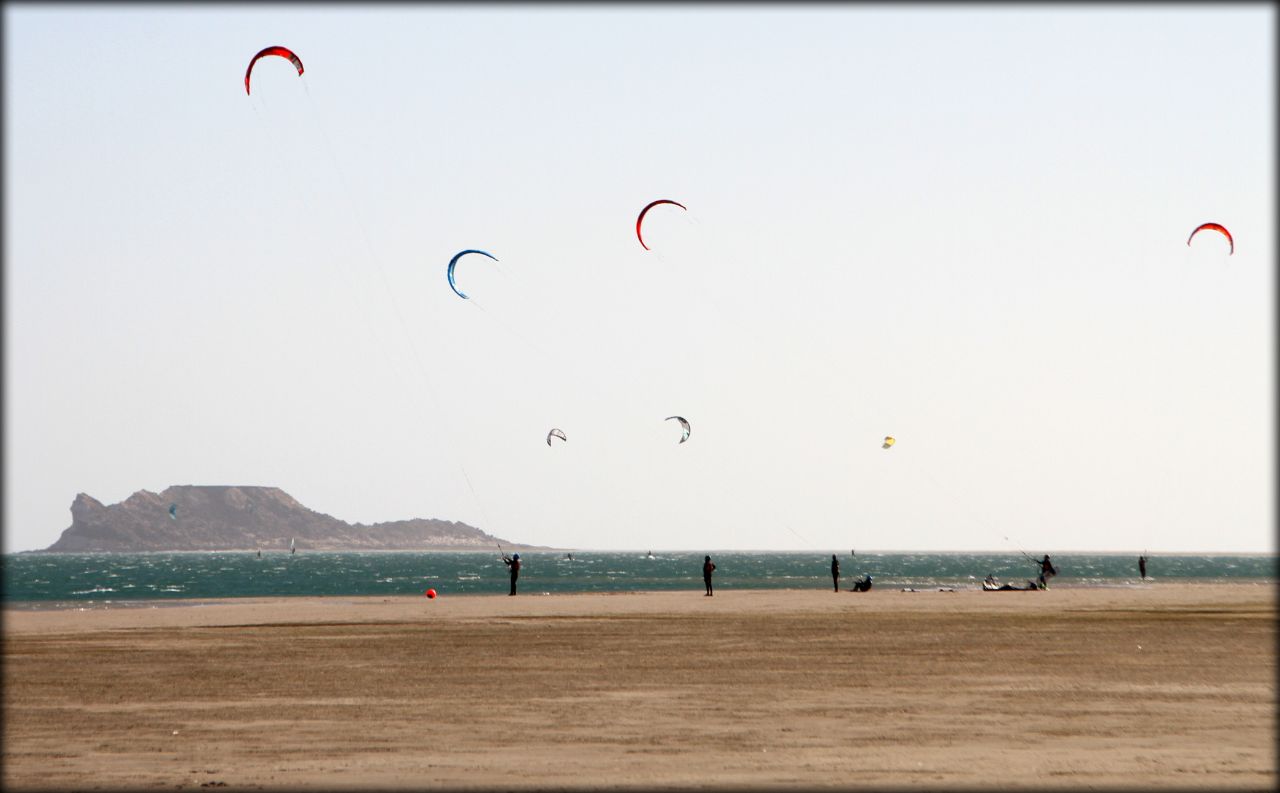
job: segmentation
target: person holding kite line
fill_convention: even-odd
[[[1041,561],[1035,563],[1040,566],[1040,572],[1037,580],[1037,584],[1041,590],[1047,589],[1047,579],[1056,575],[1057,571],[1050,561],[1050,557],[1046,554]]]
[[[514,553],[510,558],[504,554],[502,558],[505,564],[509,567],[510,579],[510,590],[509,595],[513,596],[517,594],[517,582],[521,565],[519,553]]]

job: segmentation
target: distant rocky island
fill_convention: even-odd
[[[208,486],[180,485],[157,493],[141,490],[119,503],[108,506],[81,492],[71,505],[73,523],[46,552],[255,551],[321,550],[326,551],[387,550],[491,550],[500,542],[505,549],[523,550],[538,548],[495,537],[465,523],[420,518],[371,524],[352,524],[307,508],[279,488],[252,486]]]

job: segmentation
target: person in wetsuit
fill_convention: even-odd
[[[1143,580],[1147,577],[1146,572],[1146,568],[1147,558],[1145,554],[1138,557],[1138,565],[1141,579]]]
[[[833,553],[831,563],[831,574],[833,578],[834,590],[835,592],[839,592],[839,581],[840,571],[838,558],[836,554]]]
[[[1040,573],[1037,580],[1037,583],[1040,589],[1047,589],[1047,580],[1057,574],[1056,568],[1052,565],[1049,555],[1045,554],[1042,561],[1036,563],[1040,566]]]
[[[711,557],[708,555],[704,557],[704,561],[702,569],[704,582],[706,590],[705,596],[713,596],[712,575],[717,566],[711,561]]]
[[[514,596],[517,592],[517,582],[521,565],[519,553],[514,553],[510,558],[503,556],[504,563],[509,567],[510,579],[510,590],[509,595]]]

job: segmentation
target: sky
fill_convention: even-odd
[[[315,510],[355,524],[422,517],[462,521],[514,542],[580,549],[1274,552],[1275,8],[1271,5],[1071,5],[76,5],[6,3],[4,16],[4,550],[44,549],[71,525],[70,504],[82,492],[107,504],[174,485],[277,486]],[[271,44],[290,47],[305,64],[302,76],[282,57],[259,60],[247,96],[242,78],[252,55]],[[1235,252],[1213,231],[1187,237],[1202,222],[1220,222],[1234,234]],[[445,278],[448,261],[465,248],[487,251],[458,261],[456,295]],[[645,250],[635,235],[639,210],[663,198],[644,220]],[[683,444],[674,414],[693,429]]]

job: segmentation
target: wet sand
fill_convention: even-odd
[[[1050,590],[1046,592],[756,591],[496,596],[245,599],[162,607],[4,611],[3,789],[368,788],[806,788],[1047,790],[1052,789],[1276,789],[1276,587],[1270,583]]]

